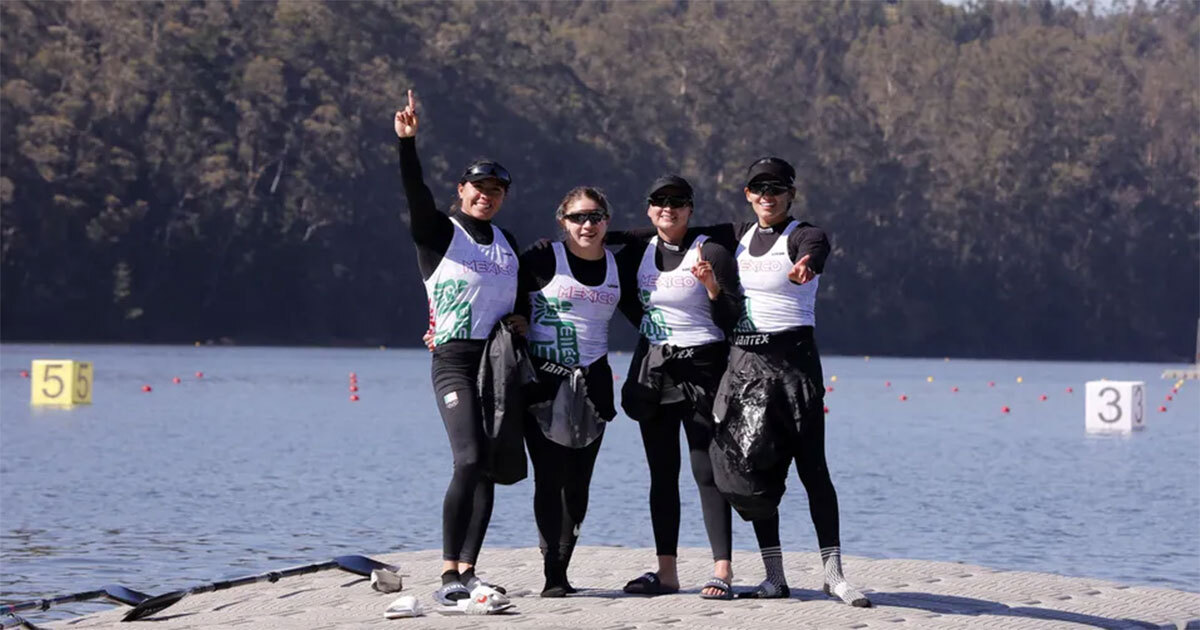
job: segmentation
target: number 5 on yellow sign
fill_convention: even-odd
[[[42,405],[70,406],[76,404],[91,404],[93,374],[93,367],[91,363],[71,360],[34,360],[32,364],[31,405]]]

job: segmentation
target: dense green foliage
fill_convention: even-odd
[[[751,216],[740,188],[745,167],[760,155],[777,154],[799,165],[799,215],[827,228],[834,243],[817,310],[825,353],[1181,360],[1190,357],[1200,305],[1200,254],[1197,231],[1200,160],[1200,2],[1126,5],[1102,14],[1052,3],[820,2],[21,2],[0,3],[0,209],[2,213],[2,318],[4,339],[183,341],[227,337],[239,342],[415,345],[426,323],[425,301],[403,212],[391,116],[414,86],[423,116],[419,144],[431,189],[449,204],[459,168],[476,155],[496,158],[513,171],[516,183],[498,221],[525,242],[556,233],[551,213],[562,193],[578,184],[600,185],[616,204],[615,228],[645,225],[643,188],[659,172],[680,171],[698,188],[697,222],[744,220]]]

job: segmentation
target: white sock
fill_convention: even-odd
[[[824,567],[825,592],[829,595],[835,595],[848,604],[857,607],[867,607],[871,605],[869,600],[865,595],[850,584],[843,575],[840,554],[840,546],[824,547],[820,551]]]

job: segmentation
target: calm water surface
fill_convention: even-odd
[[[335,555],[441,548],[441,500],[451,471],[450,452],[431,394],[428,353],[414,350],[28,345],[0,346],[0,601],[23,600],[85,590],[114,582],[152,593],[329,558]],[[1188,382],[1160,414],[1172,383],[1159,377],[1165,365],[896,359],[832,357],[825,359],[828,407],[827,452],[840,499],[843,547],[848,555],[952,561],[1200,591],[1200,383]],[[646,465],[636,425],[622,415],[610,426],[597,466],[581,544],[652,547]],[[1148,430],[1129,437],[1097,437],[1084,434],[1083,383],[1101,378],[1147,382]],[[66,410],[29,407],[30,381],[19,375],[36,358],[71,358],[95,362],[94,404]],[[486,570],[486,546],[536,546],[530,479],[499,489],[481,565]],[[781,508],[785,549],[817,549],[802,487],[793,473]],[[684,470],[682,546],[707,547],[695,487]],[[756,548],[751,527],[735,518],[734,541],[737,548]],[[357,372],[361,401],[348,401],[348,373]],[[77,604],[41,618],[92,612],[95,605]],[[613,357],[614,371],[624,377],[628,354]]]

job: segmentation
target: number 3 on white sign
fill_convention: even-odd
[[[1111,407],[1114,412],[1113,418],[1105,417],[1103,409],[1098,415],[1099,420],[1106,423],[1114,423],[1120,420],[1122,416],[1122,409],[1119,405],[1121,399],[1119,390],[1113,387],[1106,387],[1100,390],[1099,395],[1103,398],[1109,394],[1113,395],[1111,400],[1102,400],[1106,407]]]

